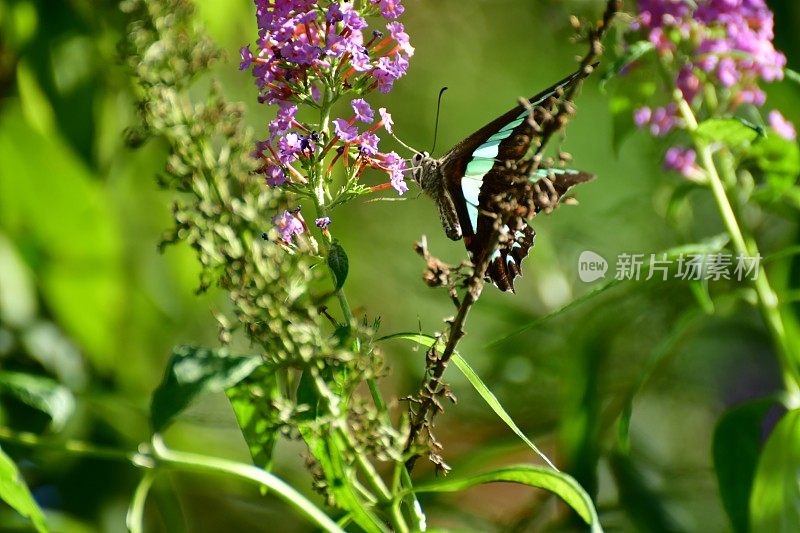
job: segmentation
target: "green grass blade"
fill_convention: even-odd
[[[546,455],[526,436],[503,407],[497,398],[467,362],[455,350],[451,360],[462,373],[478,393],[501,420],[553,470],[559,471]],[[436,339],[427,335],[415,333],[400,333],[384,337],[379,340],[386,340],[398,338],[412,341],[429,348],[436,343]],[[441,342],[437,349],[443,350],[445,346]]]
[[[557,495],[575,511],[590,527],[592,533],[603,533],[594,504],[589,496],[576,480],[567,474],[543,467],[530,465],[515,465],[498,469],[485,473],[458,479],[449,477],[441,479],[431,483],[418,486],[412,490],[416,493],[447,492],[459,492],[481,484],[497,482],[506,482],[517,483],[546,490]]]

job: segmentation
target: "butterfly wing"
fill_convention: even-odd
[[[492,196],[507,189],[517,171],[508,169],[505,161],[517,161],[527,153],[532,141],[536,138],[536,133],[528,120],[529,112],[527,107],[518,105],[474,133],[453,148],[441,161],[442,172],[445,178],[447,191],[456,209],[465,244],[473,260],[478,259],[484,251],[493,230],[493,218],[481,213],[482,208],[488,205]],[[513,279],[519,275],[521,262],[528,253],[534,242],[535,232],[524,220],[518,220],[518,227],[506,228],[510,237],[494,250],[487,274],[502,291],[513,291]],[[576,171],[563,171],[558,175],[550,175],[546,181],[556,190],[556,201],[574,184],[589,179],[590,175]],[[529,99],[529,103],[534,108],[582,79],[586,75],[581,69]],[[544,200],[536,203],[536,212],[546,207]]]
[[[489,188],[502,190],[505,182],[497,179],[504,174],[501,168],[507,160],[515,161],[524,156],[536,135],[527,119],[529,114],[526,106],[518,105],[480,129],[458,144],[441,159],[441,171],[445,179],[447,191],[455,204],[462,232],[465,237],[475,234],[479,215],[479,198],[482,193],[490,192]],[[530,105],[535,107],[582,79],[586,75],[582,70],[574,73],[529,99]],[[484,192],[484,184],[488,184]]]
[[[493,251],[487,270],[487,275],[500,290],[513,292],[515,278],[521,274],[521,264],[534,244],[535,232],[525,219],[519,218],[515,220],[516,227],[503,227],[507,236]],[[564,198],[573,186],[593,179],[594,175],[576,170],[568,169],[543,169],[534,173],[534,178],[541,182],[541,194],[534,195],[534,212],[538,213],[542,211],[549,212]],[[473,260],[477,260],[484,253],[494,228],[494,219],[482,213],[478,214],[475,235],[464,236],[465,244]],[[508,182],[511,178],[507,176],[499,176],[494,174],[512,171],[498,168],[490,171],[486,177],[487,183]],[[486,201],[482,193],[481,197]]]

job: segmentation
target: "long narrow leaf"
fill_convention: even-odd
[[[13,461],[0,449],[0,500],[6,503],[24,517],[28,518],[32,523],[38,532],[46,532],[48,529],[44,515],[32,496],[25,482],[23,481],[17,468]]]
[[[503,422],[552,469],[558,470],[550,460],[522,431],[503,407],[497,398],[481,379],[471,366],[456,352],[454,352],[451,361],[462,373],[478,393]],[[415,333],[399,333],[379,339],[384,340],[398,338],[412,341],[429,348],[436,344],[436,339],[427,335]],[[438,350],[444,349],[443,343],[439,343]]]
[[[599,533],[603,531],[593,503],[590,497],[575,479],[564,473],[541,467],[529,465],[515,465],[468,477],[457,479],[449,477],[431,483],[418,486],[411,489],[416,493],[445,492],[459,492],[481,484],[500,482],[506,482],[517,483],[546,490],[557,495],[566,503],[590,526],[592,533]]]

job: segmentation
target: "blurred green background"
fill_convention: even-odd
[[[549,320],[536,320],[599,286],[577,279],[579,252],[590,249],[612,261],[621,252],[648,254],[717,234],[723,229],[709,197],[698,192],[677,212],[668,212],[668,199],[681,181],[661,170],[662,148],[643,134],[633,134],[615,151],[607,98],[592,79],[585,86],[565,142],[578,167],[599,176],[576,192],[581,202],[534,221],[538,240],[515,296],[488,289],[471,316],[460,349],[524,430],[597,497],[602,520],[608,530],[728,530],[710,458],[714,423],[726,407],[779,389],[773,351],[758,313],[730,298],[717,298],[714,314],[704,313],[685,282],[634,282],[619,285]],[[35,374],[56,380],[76,398],[72,416],[52,421],[0,389],[0,426],[129,449],[148,438],[147,405],[175,344],[218,344],[213,310],[226,307],[225,295],[215,290],[196,296],[198,265],[186,245],[157,251],[162,232],[170,226],[171,194],[159,191],[154,178],[165,165],[166,149],[155,140],[136,150],[125,147],[123,131],[137,122],[129,75],[117,49],[128,22],[115,3],[83,0],[1,0],[0,5],[0,370]],[[405,26],[417,51],[408,74],[390,95],[372,95],[371,104],[390,108],[399,137],[418,149],[428,149],[433,136],[436,93],[449,85],[442,109],[438,154],[516,102],[572,71],[583,46],[571,42],[570,13],[596,19],[604,6],[599,1],[406,0]],[[350,255],[349,297],[354,307],[382,318],[382,332],[440,330],[453,309],[444,293],[427,288],[419,278],[423,264],[412,251],[414,241],[426,234],[432,252],[455,263],[464,258],[463,246],[444,237],[434,205],[413,188],[402,202],[360,202],[334,214],[333,228]],[[34,494],[58,531],[124,531],[124,514],[139,474],[131,465],[0,443],[20,466]],[[158,480],[149,519],[154,531],[304,531],[306,526],[278,502],[234,481],[175,474]],[[535,459],[452,370],[449,376],[459,400],[436,424],[448,464],[460,471]],[[554,501],[525,488],[495,485],[458,495],[423,499],[433,525],[508,531],[538,531],[541,517],[555,513]],[[228,56],[214,68],[228,98],[247,102],[249,124],[263,137],[271,110],[258,104],[250,75],[238,71],[238,48],[257,38],[251,1],[202,0],[198,17]],[[166,435],[171,446],[248,461],[248,452],[223,395],[196,404]],[[425,354],[398,343],[386,345],[387,397],[405,396],[417,390]],[[800,68],[800,4],[770,2],[777,11],[776,45],[787,54],[790,68]],[[763,253],[798,243],[796,212],[763,216],[757,231]],[[284,442],[278,449],[277,473],[311,494],[300,446]],[[768,87],[768,108],[777,107],[792,121],[800,124],[800,92],[786,81]],[[616,421],[636,390],[631,423],[630,454],[618,453]],[[790,267],[771,272],[779,288],[797,288]],[[0,507],[0,530],[25,527],[8,509]],[[417,477],[433,475],[421,461]]]

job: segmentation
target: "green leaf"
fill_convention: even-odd
[[[444,492],[459,492],[481,484],[497,482],[506,482],[517,483],[546,490],[557,495],[574,510],[589,525],[593,533],[601,533],[602,529],[592,500],[576,480],[567,474],[547,468],[529,465],[515,465],[472,476],[459,479],[448,477],[435,482],[414,487],[407,491],[417,493]]]
[[[731,118],[721,119],[713,118],[701,122],[697,128],[696,135],[705,140],[711,142],[721,142],[730,147],[739,147],[751,143],[760,137],[766,136],[763,128],[740,118]]]
[[[370,533],[382,533],[388,531],[379,518],[369,509],[365,507],[356,493],[353,484],[348,478],[348,471],[349,467],[341,455],[339,439],[333,434],[324,439],[318,435],[318,429],[312,424],[301,424],[298,428],[311,453],[319,463],[329,488],[334,497],[337,506],[347,511],[354,522],[362,529]]]
[[[24,256],[35,275],[42,298],[53,318],[101,371],[112,372],[118,368],[115,356],[119,352],[126,286],[123,280],[123,240],[119,216],[115,211],[104,182],[55,135],[42,135],[25,122],[18,107],[9,104],[0,115],[0,224],[12,242],[25,244]]]
[[[278,437],[277,433],[271,428],[259,407],[277,395],[277,383],[274,373],[263,367],[258,369],[250,376],[234,387],[229,388],[226,392],[255,465],[269,471],[272,465],[272,453]]]
[[[0,499],[6,503],[24,517],[29,519],[33,524],[37,531],[47,533],[48,529],[43,512],[36,503],[26,485],[21,478],[20,474],[13,461],[0,449]]]
[[[339,289],[343,287],[349,271],[349,262],[345,251],[337,241],[333,241],[328,255],[327,262],[329,267],[334,275],[335,281],[335,289]]]
[[[0,391],[4,391],[27,405],[45,413],[51,418],[53,430],[58,431],[63,427],[74,411],[75,405],[75,400],[71,391],[56,381],[42,376],[13,372],[0,372]]]
[[[763,419],[768,410],[776,403],[774,399],[761,399],[737,406],[727,411],[720,419],[715,428],[713,440],[713,451],[714,465],[721,497],[735,533],[746,533],[748,529],[748,504],[759,454]]]
[[[174,417],[186,408],[195,397],[206,393],[221,392],[237,384],[251,374],[262,363],[259,358],[252,356],[229,355],[225,352],[204,348],[188,346],[175,347],[163,378],[153,395],[151,405],[151,424],[155,432],[161,431]]]
[[[795,533],[800,531],[800,408],[786,413],[773,430],[761,454],[757,467],[749,504],[752,531],[758,533]]]
[[[500,419],[529,447],[549,466],[557,471],[557,469],[545,454],[531,441],[515,423],[496,397],[467,362],[454,350],[451,360],[467,379],[473,387]],[[412,341],[429,348],[436,344],[436,339],[427,335],[408,333],[401,333],[385,337],[379,340],[386,340],[394,338],[399,338]],[[441,352],[444,348],[444,344],[440,342],[437,348]]]
[[[0,232],[0,320],[8,326],[23,329],[31,323],[37,315],[37,297],[34,276],[12,243],[4,234]]]
[[[788,140],[777,134],[774,133],[762,138],[754,144],[750,155],[757,168],[768,174],[784,174],[794,178],[800,173],[800,149],[795,141]]]

